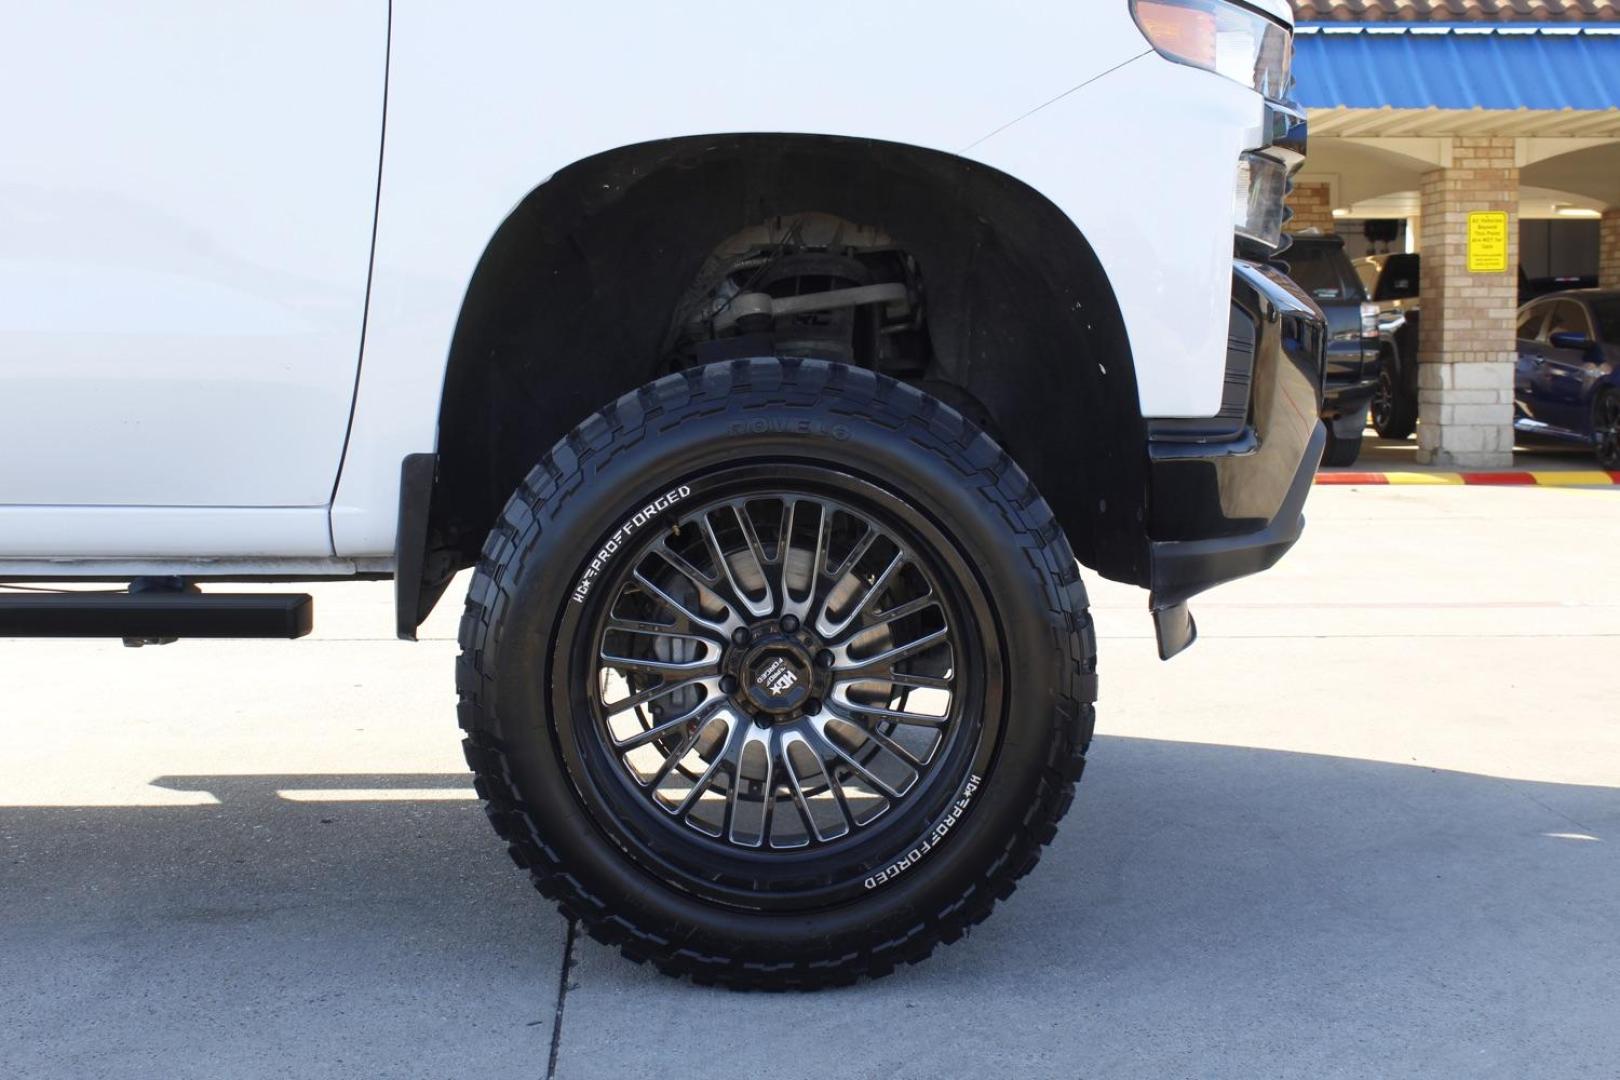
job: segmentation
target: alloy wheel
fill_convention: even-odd
[[[960,617],[953,612],[937,561],[894,526],[851,502],[822,491],[768,490],[707,502],[628,554],[597,622],[590,678],[596,737],[648,814],[733,851],[785,852],[853,845],[929,786],[965,729]]]

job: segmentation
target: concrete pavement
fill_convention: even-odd
[[[459,761],[450,674],[457,602],[446,601],[419,646],[392,642],[386,583],[318,587],[316,637],[293,644],[189,642],[137,651],[100,643],[4,642],[0,655],[0,1074],[28,1077],[346,1076],[771,1077],[1168,1076],[1612,1076],[1620,1056],[1620,728],[1614,662],[1620,639],[1620,491],[1350,487],[1313,492],[1306,540],[1272,572],[1195,601],[1203,640],[1169,665],[1155,660],[1141,592],[1090,580],[1102,644],[1101,734],[1074,808],[1044,862],[990,921],[925,964],[850,990],[813,995],[745,995],[676,984],[581,940],[526,886],[483,823]]]

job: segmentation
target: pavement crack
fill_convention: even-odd
[[[1584,823],[1572,817],[1568,814],[1545,802],[1528,791],[1524,790],[1521,785],[1510,785],[1512,790],[1553,816],[1560,818],[1589,835],[1594,835],[1592,829]]]
[[[560,970],[546,1080],[556,1080],[567,992],[569,988],[569,977],[574,963],[577,927],[577,921],[569,918],[566,933]]]

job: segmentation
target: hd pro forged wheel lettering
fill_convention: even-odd
[[[652,501],[625,521],[602,546],[578,580],[573,595],[575,602],[583,602],[589,592],[591,585],[602,569],[630,536],[662,512],[691,493],[691,488],[681,485]]]
[[[1075,561],[1048,507],[1004,452],[952,409],[898,381],[824,361],[745,360],[681,371],[622,398],[560,442],[519,487],[490,536],[470,589],[458,673],[467,755],[492,822],[538,887],[593,936],[670,973],[743,987],[817,987],[885,973],[963,935],[1033,866],[1070,802],[1093,725],[1094,643]]]
[[[938,825],[915,847],[899,860],[863,881],[866,888],[871,889],[891,880],[919,860],[944,838],[966,810],[981,781],[979,775],[975,774],[969,777],[964,786],[961,795]]]

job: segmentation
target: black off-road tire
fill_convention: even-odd
[[[1321,464],[1325,466],[1342,467],[1353,465],[1357,460],[1362,449],[1363,435],[1359,432],[1352,438],[1344,438],[1335,435],[1330,424],[1327,430],[1327,439]]]
[[[1071,802],[1094,727],[1096,644],[1078,566],[1062,530],[1026,475],[1001,448],[955,410],[903,383],[859,369],[816,361],[758,359],[711,365],[662,378],[614,402],[563,438],[528,475],[503,510],[477,563],[460,628],[457,680],[465,754],[491,823],[539,891],[594,938],[669,974],[741,988],[820,988],[883,975],[963,936],[1033,868]],[[971,785],[943,790],[943,814],[912,835],[892,835],[892,849],[836,901],[799,903],[793,891],[760,894],[758,906],[708,896],[701,885],[655,872],[624,820],[612,820],[616,798],[581,758],[587,705],[567,697],[569,656],[596,646],[559,635],[581,618],[580,577],[620,524],[666,491],[688,489],[695,505],[710,475],[756,461],[781,474],[816,471],[893,495],[950,543],[972,579],[963,589],[983,599],[986,681],[1000,693],[997,714],[980,717]],[[830,889],[845,866],[816,881]]]

